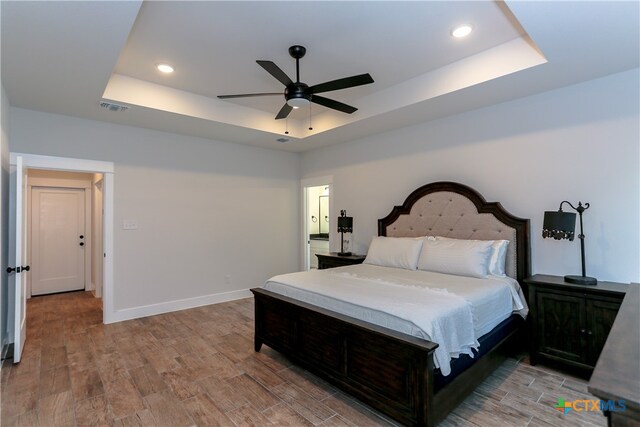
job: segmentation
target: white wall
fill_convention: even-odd
[[[48,155],[109,161],[115,163],[114,305],[117,310],[238,291],[257,286],[273,275],[296,270],[299,262],[299,155],[222,142],[21,109],[11,108],[12,151]],[[123,220],[136,220],[138,230],[123,230]]]
[[[5,93],[5,90],[0,81],[1,96],[0,101],[1,118],[0,127],[0,349],[2,349],[7,342],[8,336],[6,329],[8,324],[7,320],[8,310],[8,275],[5,270],[8,266],[8,244],[9,204],[9,103]]]
[[[443,180],[457,181],[475,188],[489,201],[500,201],[508,211],[531,220],[533,273],[563,274],[580,274],[580,251],[578,239],[573,242],[541,239],[543,211],[557,209],[562,200],[590,202],[592,207],[584,214],[586,242],[587,273],[602,280],[627,282],[640,280],[639,135],[639,71],[630,71],[482,109],[305,153],[302,157],[302,174],[304,178],[321,175],[333,175],[332,217],[345,208],[354,218],[355,253],[365,253],[372,237],[377,233],[377,219],[386,216],[394,205],[401,204],[411,191],[426,183]]]

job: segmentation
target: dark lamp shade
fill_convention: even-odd
[[[337,224],[338,232],[343,232],[348,233],[352,232],[353,224],[353,217],[342,216],[337,218]]]
[[[542,238],[552,238],[557,240],[566,239],[573,241],[574,239],[575,226],[576,222],[576,213],[558,211],[545,211],[544,216]]]

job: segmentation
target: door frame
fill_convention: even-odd
[[[92,243],[92,252],[91,254],[92,262],[95,261],[96,272],[92,270],[91,285],[95,297],[102,298],[102,274],[103,268],[102,263],[97,262],[97,258],[101,258],[104,262],[103,250],[98,251],[98,248],[102,248],[103,234],[104,230],[103,223],[103,195],[102,191],[103,185],[103,176],[96,180],[94,174],[94,179],[92,183],[91,194],[92,204],[91,211],[95,213],[95,217],[91,217],[92,225],[92,231],[91,235]],[[93,280],[95,276],[95,283]],[[100,193],[98,198],[98,192]]]
[[[308,206],[307,189],[310,187],[325,186],[329,186],[329,206],[330,218],[334,217],[332,213],[333,185],[333,178],[332,174],[327,176],[324,176],[305,178],[301,180],[301,199],[302,203],[301,240],[301,248],[300,267],[302,271],[308,270],[310,263],[308,246],[309,244],[309,237],[307,233],[308,227]],[[331,251],[332,236],[333,234],[331,228],[329,231],[329,246]]]
[[[92,173],[103,173],[103,246],[104,250],[103,267],[103,323],[107,324],[115,322],[114,299],[114,265],[113,261],[114,219],[114,163],[112,162],[40,155],[10,152],[10,165],[16,165],[16,156],[21,156],[23,160],[23,168],[28,169],[38,169],[60,171]],[[16,308],[9,307],[9,314]]]

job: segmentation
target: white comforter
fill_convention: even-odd
[[[527,308],[518,283],[511,278],[495,277],[480,279],[421,271],[416,271],[362,264],[332,269],[294,273],[276,276],[265,283],[265,289],[343,314],[434,342],[439,344],[434,357],[435,366],[439,368],[444,376],[450,373],[450,359],[463,353],[473,356],[472,349],[477,349],[479,345],[477,338],[490,330],[515,311],[526,317]]]

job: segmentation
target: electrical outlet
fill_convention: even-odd
[[[225,275],[224,278],[224,284],[231,284],[232,280],[231,282],[231,275]]]
[[[124,220],[123,223],[123,229],[126,230],[134,230],[138,229],[138,225],[137,220]]]

